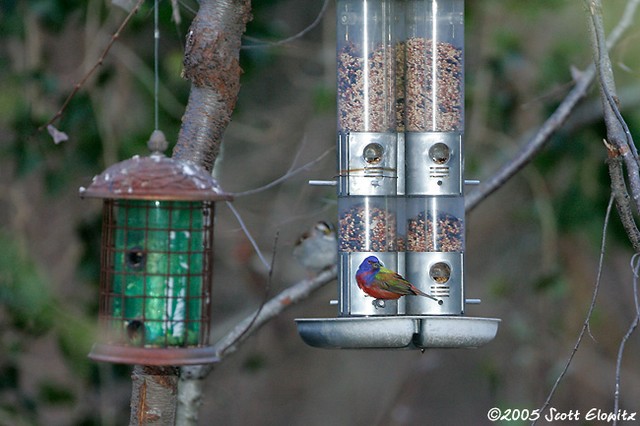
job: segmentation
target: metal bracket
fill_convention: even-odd
[[[344,134],[340,133],[338,143],[339,148],[338,155],[339,176],[338,181],[338,195],[342,196],[351,195],[395,195],[397,190],[398,166],[397,138],[395,133],[351,132]]]
[[[462,195],[462,171],[463,167],[462,148],[462,134],[455,132],[430,132],[428,133],[407,133],[405,139],[406,183],[405,183],[407,195]]]

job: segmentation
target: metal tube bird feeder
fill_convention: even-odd
[[[337,0],[337,39],[338,257],[339,318],[296,319],[300,336],[310,345],[325,348],[398,348],[421,349],[437,347],[461,348],[481,346],[495,337],[500,319],[465,317],[464,262],[465,241],[463,155],[464,109],[464,0]]]

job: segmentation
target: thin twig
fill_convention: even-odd
[[[592,27],[595,39],[596,57],[596,64],[604,96],[608,104],[611,111],[622,128],[628,148],[630,149],[637,163],[638,157],[638,153],[629,129],[625,121],[620,112],[617,100],[617,95],[611,92],[615,87],[611,70],[607,47],[602,24],[602,15],[597,13],[595,9],[601,10],[601,5],[599,1],[587,0],[591,2],[590,15]],[[613,86],[610,89],[609,85]]]
[[[319,162],[336,148],[331,148],[327,150],[317,158],[311,161],[310,161],[296,169],[287,171],[284,175],[265,185],[261,187],[231,194],[235,198],[251,195],[258,193],[271,188],[275,186],[289,178],[305,170]]]
[[[267,283],[266,282],[263,298],[260,305],[256,311],[253,317],[246,327],[227,348],[223,348],[219,355],[221,357],[223,356],[225,351],[230,347],[235,346],[239,341],[243,339],[247,332],[252,328],[266,303],[267,303],[270,292],[277,248],[277,244],[279,236],[279,231],[277,231],[274,240],[272,252],[272,258],[271,263],[269,269]]]
[[[306,279],[284,290],[265,304],[262,308],[258,316],[252,314],[235,326],[233,330],[217,342],[214,346],[216,353],[221,354],[222,358],[227,356],[236,351],[240,343],[244,342],[251,334],[271,319],[283,312],[285,309],[308,297],[314,291],[335,279],[337,275],[337,266],[333,267],[322,272],[312,279]],[[237,340],[236,336],[245,329],[249,319],[253,321],[253,325],[249,333],[244,333],[242,339]]]
[[[604,221],[597,275],[591,302],[587,314],[576,342],[572,351],[562,371],[556,380],[543,405],[540,407],[539,412],[541,415],[548,407],[552,398],[568,370],[574,357],[577,352],[585,334],[588,331],[591,317],[596,304],[597,294],[598,296],[601,281],[605,251],[607,227],[609,222],[614,199],[612,194],[608,204]],[[537,420],[530,423],[534,426],[537,422]]]
[[[616,426],[618,423],[617,415],[619,411],[621,373],[622,357],[627,342],[637,327],[640,321],[640,306],[638,296],[638,281],[640,265],[638,261],[640,258],[640,254],[635,253],[631,260],[630,265],[633,272],[633,290],[636,314],[630,325],[619,346],[617,357],[615,379],[614,406],[614,411],[615,416],[613,421],[613,425]]]
[[[294,35],[284,39],[276,41],[266,41],[246,36],[244,37],[245,39],[258,42],[260,44],[250,45],[243,45],[240,49],[249,49],[271,47],[282,45],[290,42],[302,37],[318,25],[323,17],[327,9],[329,4],[329,0],[324,0],[323,6],[315,19],[311,24],[301,31]]]
[[[71,93],[70,93],[61,107],[49,121],[39,127],[37,130],[39,132],[51,125],[63,115],[70,102],[93,74],[103,63],[110,50],[120,35],[131,19],[139,10],[144,0],[138,0],[135,6],[131,10],[124,20],[112,36],[110,41],[105,48],[98,60],[93,66],[75,86]]]
[[[225,202],[234,215],[239,223],[242,229],[246,236],[249,240],[253,247],[256,253],[263,264],[266,268],[270,268],[270,264],[269,264],[260,250],[255,240],[250,233],[238,211],[233,206],[231,202],[227,201]]]
[[[255,311],[249,315],[224,336],[215,343],[214,348],[216,353],[220,355],[220,361],[235,352],[244,341],[265,324],[288,308],[305,299],[318,289],[337,278],[337,265],[321,272],[313,278],[303,280],[287,288],[271,299],[261,308],[257,316]],[[182,376],[191,380],[204,379],[216,364],[194,366],[182,367]],[[252,325],[248,330],[247,326],[251,321]],[[238,335],[242,335],[242,339],[238,339]]]

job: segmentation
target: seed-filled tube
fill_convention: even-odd
[[[397,27],[393,25],[397,12],[398,0],[337,0],[337,98],[338,130],[343,133],[354,132],[391,132],[396,130],[396,38],[394,33]]]
[[[411,252],[464,252],[464,203],[462,197],[431,196],[425,197],[408,197],[406,217],[406,251]]]
[[[438,299],[443,303],[436,303],[424,298],[409,298],[406,303],[406,313],[410,315],[460,315],[463,311],[463,267],[464,245],[464,201],[462,196],[411,196],[407,198],[404,220],[405,227],[401,232],[406,236],[406,278],[424,292]]]
[[[397,251],[397,246],[396,236],[397,226],[395,208],[396,197],[370,196],[339,197],[339,252],[382,252]]]
[[[463,51],[464,43],[463,0],[411,0],[406,3],[406,37],[403,44],[405,68],[404,88],[405,92],[404,117],[406,132],[441,132],[462,131],[464,124],[464,58]]]

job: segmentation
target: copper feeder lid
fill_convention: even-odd
[[[193,163],[180,161],[167,157],[162,153],[168,145],[161,131],[155,130],[147,144],[152,152],[150,156],[142,157],[137,155],[127,160],[114,164],[98,175],[94,177],[88,188],[81,187],[79,191],[81,198],[87,197],[117,199],[192,201],[228,201],[234,199],[231,195],[224,192],[214,178],[203,168]]]

